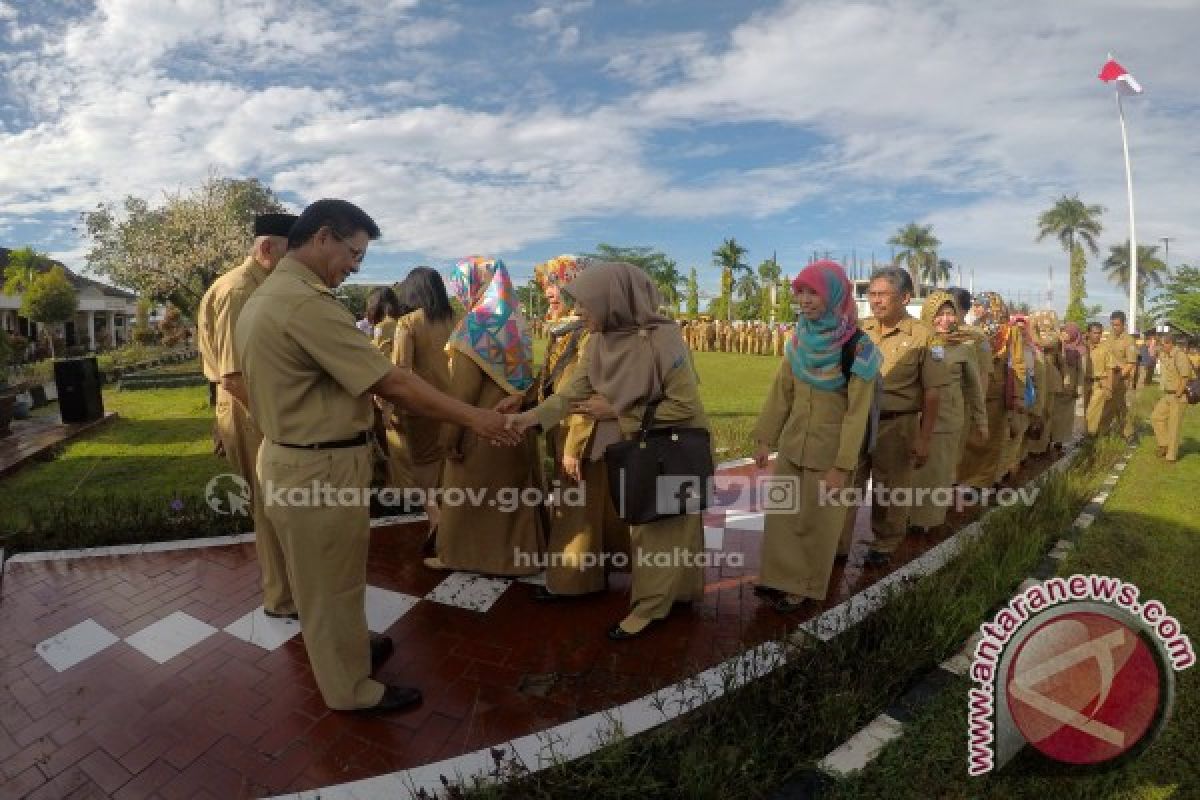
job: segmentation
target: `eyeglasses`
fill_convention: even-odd
[[[359,249],[352,246],[345,237],[341,236],[330,227],[330,234],[338,241],[344,244],[353,256],[356,262],[361,262],[365,255],[366,248]]]

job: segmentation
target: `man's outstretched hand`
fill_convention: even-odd
[[[524,430],[518,430],[508,423],[509,418],[499,412],[491,409],[478,409],[475,420],[470,428],[481,438],[497,446],[514,446],[522,441]]]

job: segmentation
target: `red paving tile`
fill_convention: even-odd
[[[631,700],[728,658],[746,647],[777,636],[804,618],[782,618],[752,596],[760,532],[727,529],[724,549],[745,554],[746,568],[710,568],[704,600],[677,612],[643,640],[611,644],[603,632],[626,611],[628,575],[613,575],[607,594],[548,606],[533,600],[533,586],[514,583],[486,615],[422,600],[389,629],[397,649],[381,671],[383,678],[421,686],[426,702],[413,712],[381,718],[327,711],[316,690],[299,635],[271,653],[220,631],[161,666],[122,641],[59,674],[34,652],[34,645],[90,617],[122,638],[180,608],[220,630],[258,604],[258,574],[251,543],[199,550],[8,565],[0,609],[0,774],[3,798],[88,797],[146,798],[249,797],[315,788],[420,765],[495,744]],[[370,585],[421,597],[444,578],[419,566],[424,523],[375,530],[368,572]],[[886,574],[850,565],[834,568],[828,608]],[[909,538],[896,561],[902,565],[940,540]],[[865,513],[859,523],[857,543],[867,539]],[[753,467],[735,471],[753,477]]]

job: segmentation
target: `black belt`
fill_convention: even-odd
[[[341,440],[331,441],[309,444],[295,444],[280,442],[276,442],[278,445],[290,448],[312,450],[319,450],[338,449],[362,446],[368,444],[370,437],[369,433],[364,431],[351,438]]]
[[[908,410],[906,411],[881,411],[879,415],[879,420],[888,420],[918,413],[918,410]]]

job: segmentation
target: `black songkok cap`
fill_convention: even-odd
[[[297,215],[281,213],[269,213],[256,215],[254,223],[254,236],[272,236],[287,237],[292,227],[298,219]]]

